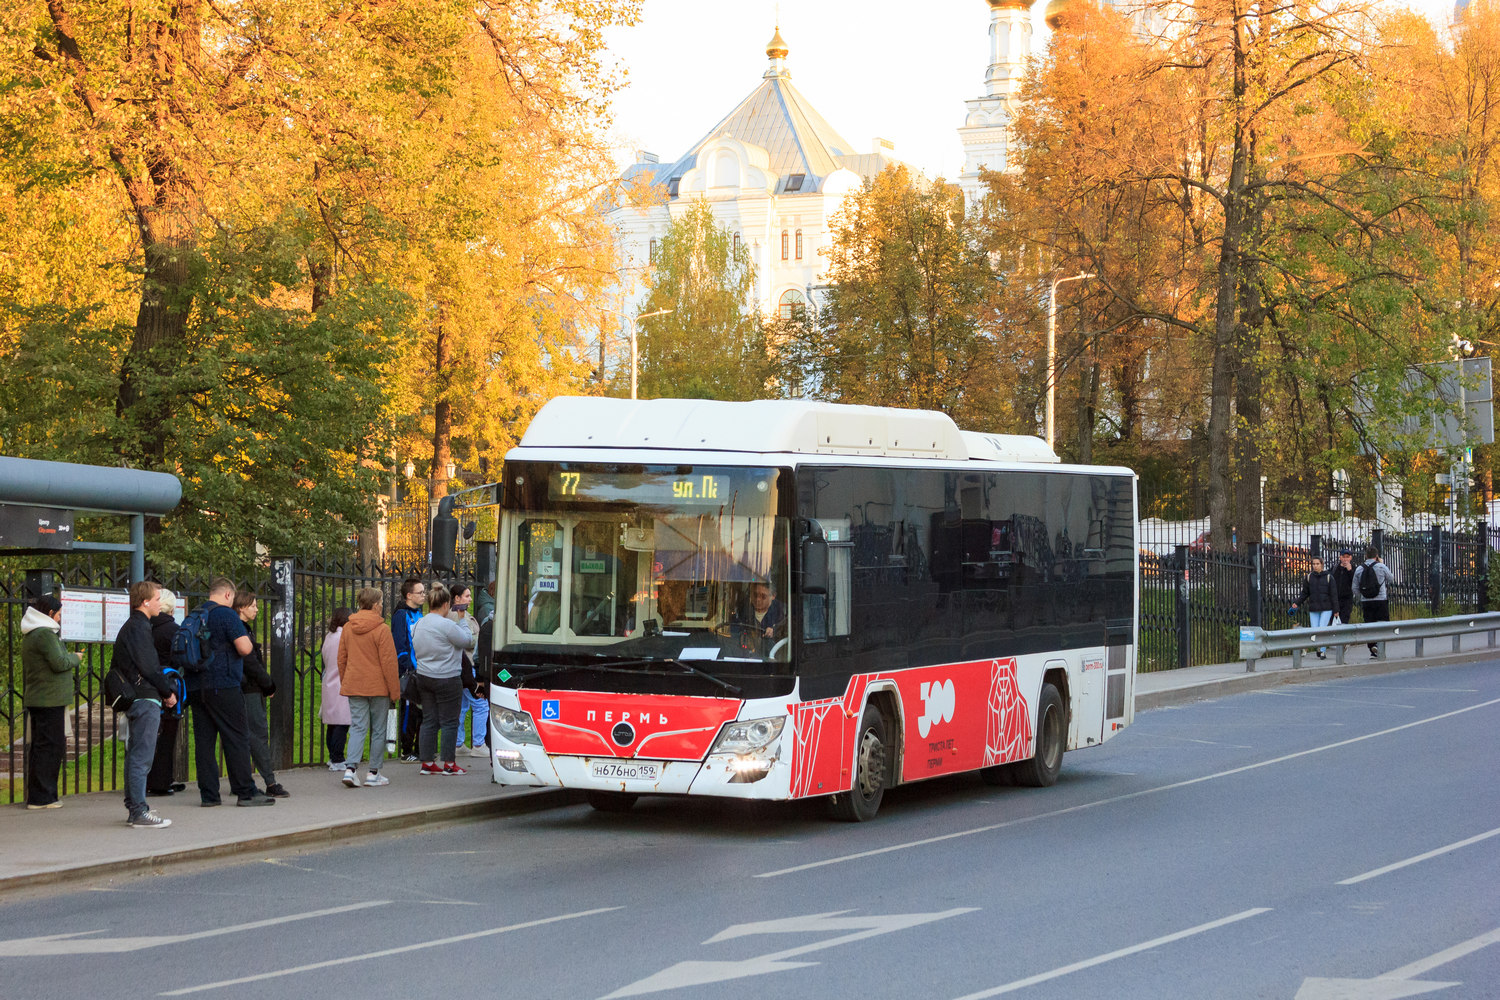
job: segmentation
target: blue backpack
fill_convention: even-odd
[[[209,669],[214,659],[206,607],[200,606],[188,614],[173,637],[171,649],[171,665],[176,668],[185,676],[200,674]]]

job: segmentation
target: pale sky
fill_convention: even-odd
[[[982,95],[987,67],[989,10],[984,0],[780,0],[645,0],[641,24],[610,33],[610,46],[629,76],[629,86],[616,99],[615,137],[623,165],[632,162],[634,148],[656,152],[664,163],[677,159],[759,84],[767,65],[765,50],[779,14],[793,84],[857,152],[867,152],[875,135],[895,141],[897,156],[932,176],[956,177],[963,163],[956,130],[965,118],[964,100]],[[1437,24],[1451,17],[1452,0],[1408,0]],[[1033,49],[1039,50],[1048,33],[1042,18],[1044,0],[1033,7]]]

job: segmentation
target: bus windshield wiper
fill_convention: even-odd
[[[739,696],[742,692],[741,688],[708,672],[679,659],[663,657],[664,658],[645,658],[615,661],[610,665],[614,667],[647,666],[662,664],[676,667],[683,671],[706,679],[718,685],[735,696]]]

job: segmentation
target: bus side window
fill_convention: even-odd
[[[852,613],[852,568],[853,542],[850,535],[849,519],[823,520],[822,524],[828,541],[828,593],[824,595],[802,595],[804,640],[821,641],[850,634]]]

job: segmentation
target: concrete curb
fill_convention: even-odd
[[[328,845],[341,840],[398,830],[410,830],[439,824],[530,813],[584,802],[583,793],[575,790],[543,788],[476,800],[399,810],[382,815],[308,827],[250,838],[226,841],[151,855],[94,861],[0,879],[0,894],[28,889],[87,881],[99,878],[149,873],[162,867],[308,845]]]
[[[1374,676],[1430,667],[1446,666],[1500,659],[1500,650],[1485,649],[1438,656],[1425,656],[1421,659],[1365,660],[1340,665],[1331,663],[1294,669],[1248,672],[1217,680],[1213,680],[1136,695],[1135,707],[1138,712],[1214,699],[1241,693],[1270,689],[1283,686],[1364,676]]]

